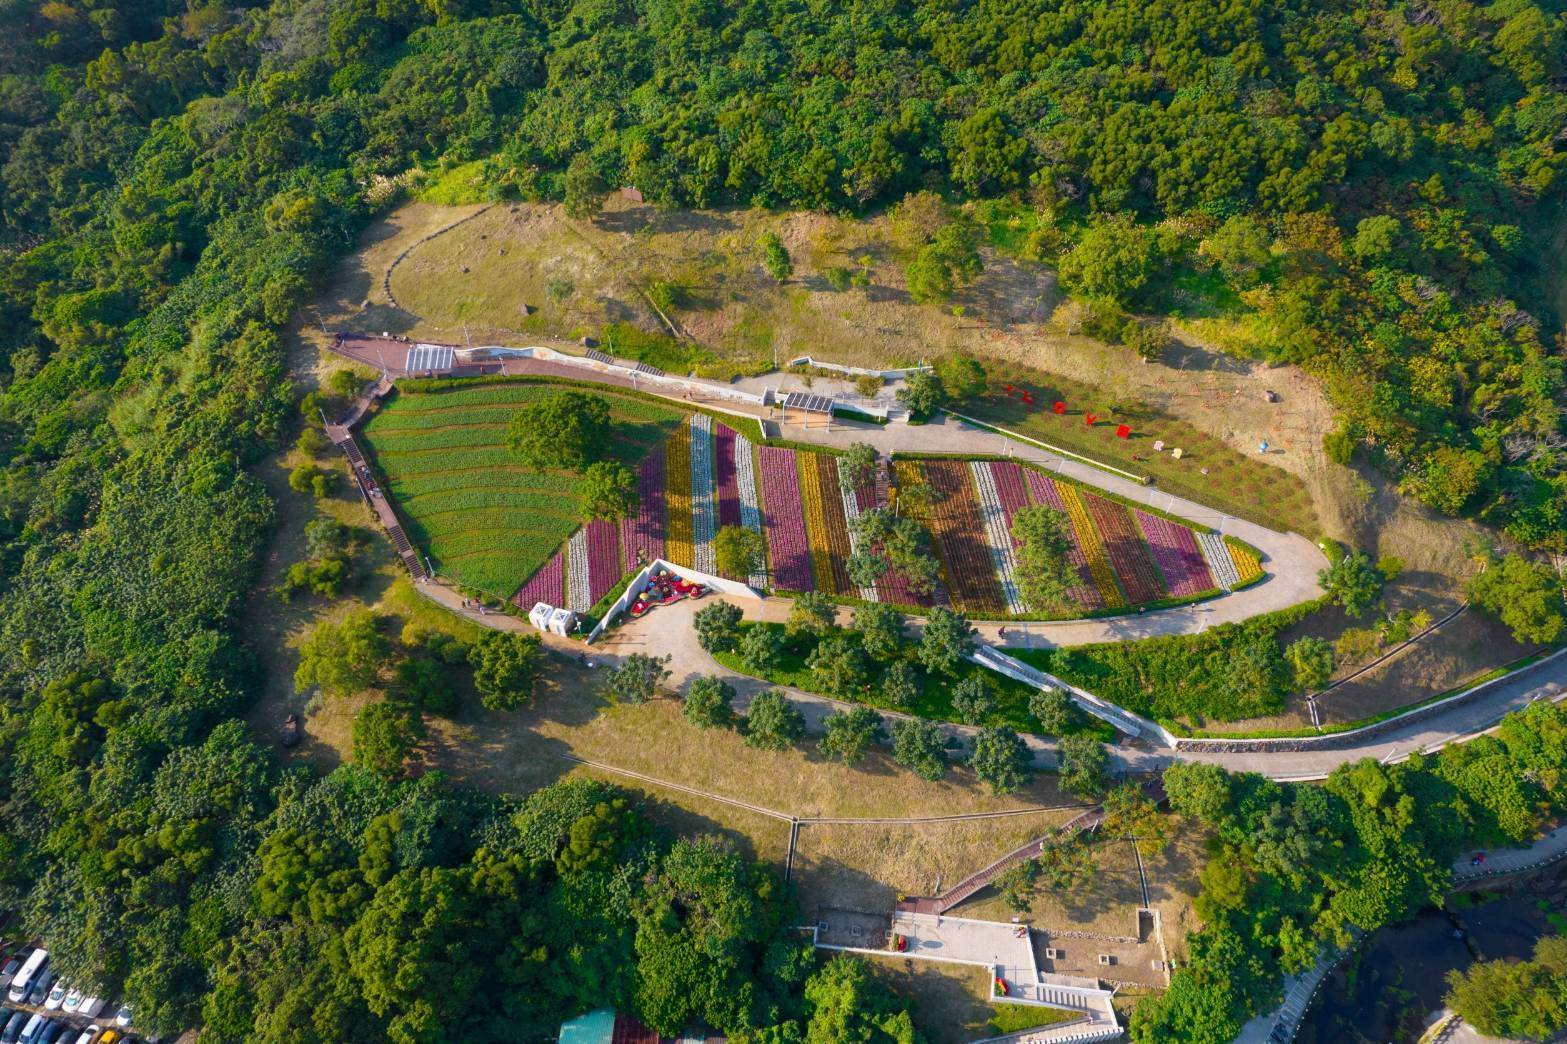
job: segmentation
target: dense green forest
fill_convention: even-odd
[[[469,976],[421,984],[383,979],[369,935],[406,929],[398,905],[451,912],[422,926],[451,961],[490,960],[509,983],[536,983],[548,961],[560,1009],[585,1005],[590,981],[658,1021],[677,1016],[637,985],[722,954],[737,993],[685,995],[724,1029],[803,1013],[790,951],[765,938],[771,912],[735,935],[657,906],[679,876],[721,863],[747,902],[772,911],[765,883],[706,848],[649,842],[636,886],[595,876],[579,888],[629,888],[630,918],[607,927],[604,948],[564,949],[545,924],[502,954],[478,927],[585,900],[559,861],[509,835],[494,810],[471,809],[472,830],[394,822],[409,797],[350,771],[316,783],[279,769],[236,719],[256,689],[258,665],[233,630],[273,517],[267,495],[245,469],[280,444],[295,416],[279,332],[372,215],[383,179],[421,163],[482,159],[496,197],[559,197],[574,159],[579,184],[633,182],[660,203],[875,208],[926,188],[966,197],[1014,193],[1047,220],[1034,247],[1081,295],[1120,309],[1178,310],[1191,281],[1245,299],[1269,331],[1269,352],[1318,372],[1346,417],[1333,453],[1366,452],[1440,510],[1480,515],[1532,545],[1563,546],[1562,358],[1546,296],[1548,239],[1560,206],[1566,120],[1561,4],[1160,2],[856,2],[281,0],[272,5],[168,0],[0,0],[0,907],[18,909],[59,955],[60,969],[126,995],[146,1025],[169,1030],[205,1020],[237,1039],[337,1040],[347,1025],[429,1040],[449,991],[471,1001],[492,987]],[[305,953],[321,989],[292,993],[257,965]],[[510,996],[474,1005],[474,1019],[527,1016]],[[635,951],[643,978],[610,978],[604,962]],[[283,864],[334,883],[316,904]]]

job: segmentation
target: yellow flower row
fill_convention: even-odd
[[[830,553],[830,541],[826,512],[815,454],[807,452],[798,452],[796,456],[803,511],[807,532],[807,543],[818,590],[834,595],[841,594],[835,586]]]
[[[1250,583],[1262,577],[1262,571],[1258,557],[1247,548],[1231,540],[1225,542],[1231,558],[1235,565],[1242,585]]]
[[[666,556],[675,565],[694,568],[694,550],[693,513],[691,478],[691,433],[688,424],[680,424],[666,443],[666,507],[667,523]]]
[[[1125,604],[1116,582],[1107,551],[1093,522],[1088,515],[1075,487],[1066,482],[1054,482],[1055,486],[1061,497],[1083,553],[1096,587],[1101,592],[1106,608],[1120,608]]]

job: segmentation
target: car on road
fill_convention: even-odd
[[[128,1027],[132,1024],[133,1014],[131,1006],[125,1005],[118,1009],[115,1015],[115,1026],[122,1028]]]

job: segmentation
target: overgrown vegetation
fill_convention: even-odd
[[[1204,870],[1196,910],[1204,927],[1188,937],[1189,956],[1164,995],[1142,1001],[1132,1020],[1132,1039],[1143,1042],[1231,1040],[1249,1016],[1277,1004],[1282,975],[1309,967],[1321,947],[1344,945],[1352,929],[1372,930],[1442,902],[1451,883],[1454,859],[1467,848],[1524,843],[1567,805],[1567,709],[1543,701],[1505,719],[1496,734],[1388,766],[1369,759],[1337,768],[1323,786],[1278,784],[1252,774],[1230,776],[1216,766],[1194,763],[1173,765],[1164,775],[1172,809],[1214,830],[1213,856]]]

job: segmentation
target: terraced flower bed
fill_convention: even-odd
[[[845,490],[836,453],[758,444],[704,413],[682,414],[642,400],[606,392],[616,426],[610,453],[634,468],[639,501],[631,518],[579,524],[577,475],[534,472],[519,466],[504,445],[506,423],[517,408],[558,390],[544,383],[483,385],[401,393],[366,425],[366,441],[414,540],[443,573],[492,594],[507,592],[525,609],[540,600],[588,613],[644,562],[658,557],[703,572],[715,572],[714,537],[721,526],[742,525],[763,533],[767,560],[749,582],[784,592],[822,591],[838,597],[919,607],[932,601],[915,597],[902,577],[889,571],[873,587],[859,588],[847,577],[854,519],[867,510],[894,505],[899,490],[908,493],[908,512],[925,524],[941,567],[937,596],[976,618],[1044,616],[1024,602],[1016,584],[1017,547],[1010,530],[1020,510],[1044,504],[1067,516],[1071,561],[1081,580],[1069,593],[1075,616],[1200,598],[1252,582],[1263,574],[1255,553],[1239,541],[1205,532],[1013,460],[900,458],[856,489]],[[912,495],[919,486],[930,487],[927,499]]]

